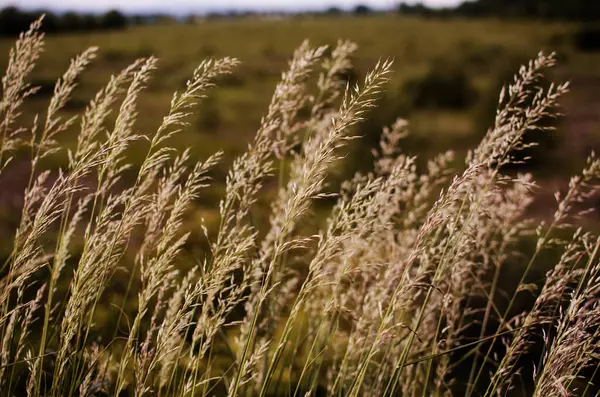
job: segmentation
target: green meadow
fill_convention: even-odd
[[[68,67],[68,60],[86,47],[99,46],[99,57],[85,73],[69,107],[74,113],[80,110],[111,75],[137,58],[155,55],[160,59],[159,70],[140,104],[141,118],[137,127],[143,132],[156,129],[167,109],[173,90],[181,89],[196,65],[206,58],[228,56],[239,58],[242,63],[233,75],[220,82],[218,89],[211,92],[190,129],[180,136],[180,146],[192,146],[195,153],[202,157],[220,147],[231,155],[243,149],[256,130],[276,83],[295,49],[307,38],[314,45],[335,45],[338,39],[353,40],[359,47],[355,59],[355,80],[361,77],[378,59],[394,59],[394,77],[375,120],[387,124],[398,116],[410,119],[413,135],[426,142],[432,153],[449,146],[466,145],[482,135],[489,109],[494,109],[500,86],[509,79],[517,66],[535,56],[539,50],[557,51],[561,60],[557,75],[583,83],[600,75],[595,65],[599,56],[579,54],[570,43],[575,26],[569,24],[526,21],[405,18],[394,16],[340,17],[293,17],[282,19],[201,20],[193,24],[172,24],[136,27],[116,32],[48,36],[45,53],[34,73],[34,83],[42,84],[42,90],[28,110],[42,112],[56,79]],[[432,73],[445,80],[465,79],[449,92],[423,92],[421,96],[457,96],[460,103],[416,104],[414,87]],[[0,43],[1,63],[5,65],[11,38]],[[450,84],[441,82],[440,91]]]

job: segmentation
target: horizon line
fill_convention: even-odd
[[[355,3],[342,5],[334,1],[330,4],[321,6],[310,6],[300,7],[292,5],[288,6],[273,6],[269,5],[261,6],[238,6],[234,5],[230,6],[218,7],[191,6],[183,5],[174,10],[168,7],[142,7],[138,6],[130,7],[108,7],[100,9],[92,7],[63,7],[55,5],[50,6],[42,5],[29,6],[25,5],[7,4],[1,7],[4,8],[14,7],[20,10],[33,12],[38,11],[50,11],[56,13],[62,13],[73,12],[95,14],[116,10],[128,15],[134,14],[141,15],[148,15],[159,14],[179,16],[194,14],[227,13],[251,13],[253,12],[291,14],[317,12],[321,12],[333,9],[339,9],[346,12],[354,10],[357,7],[363,5],[368,7],[374,11],[392,11],[401,4],[407,2],[399,1],[397,3],[388,5],[376,4],[370,5],[368,1],[356,1]],[[455,9],[465,1],[460,1],[453,5],[424,5],[428,8],[441,10],[446,9]],[[417,5],[418,3],[408,3],[411,5]]]

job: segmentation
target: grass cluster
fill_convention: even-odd
[[[535,185],[531,175],[506,172],[524,150],[549,131],[546,121],[558,113],[558,101],[569,85],[544,85],[543,72],[555,63],[554,55],[542,54],[520,69],[500,95],[494,124],[458,170],[452,151],[431,158],[424,169],[400,149],[409,127],[401,119],[383,130],[371,172],[354,175],[335,195],[328,190],[327,176],[356,136],[356,125],[365,118],[390,79],[392,62],[378,62],[358,85],[348,85],[345,80],[356,44],[341,40],[334,49],[301,44],[280,79],[253,141],[233,163],[227,176],[216,231],[203,228],[209,252],[191,267],[180,265],[190,235],[187,211],[211,183],[221,152],[194,163],[188,150],[178,151],[173,145],[210,89],[239,65],[235,58],[205,60],[195,69],[184,90],[173,95],[169,110],[154,133],[138,133],[139,101],[158,65],[155,57],[140,58],[110,78],[78,118],[66,118],[63,112],[83,71],[95,60],[97,49],[91,48],[78,55],[55,85],[45,113],[25,124],[20,116],[24,102],[38,90],[27,79],[45,46],[39,20],[14,44],[2,83],[0,130],[0,178],[10,172],[15,154],[30,153],[30,173],[23,199],[21,219],[0,274],[0,388],[2,395],[60,396],[129,395],[260,395],[394,396],[399,395],[506,395],[522,391],[536,396],[581,395],[594,392],[600,352],[599,237],[577,226],[598,186],[600,160],[591,155],[583,171],[571,179],[567,191],[556,195],[556,208],[546,223],[527,218],[527,210],[534,200]],[[111,339],[98,339],[97,314],[106,297],[122,286],[126,291]],[[79,122],[76,145],[68,151],[68,164],[56,172],[43,169],[44,159],[63,149],[60,135]],[[269,228],[260,231],[252,217],[260,193],[267,184],[277,184],[278,192],[270,204]],[[326,220],[315,222],[312,208],[315,201],[335,202]],[[548,271],[541,282],[531,280],[541,261]],[[142,159],[140,168],[131,169],[129,158],[133,148]],[[309,222],[324,225],[316,234],[305,234]],[[115,283],[116,274],[127,273],[125,287]],[[534,297],[530,305],[523,305],[523,296]],[[509,274],[511,283],[499,282]]]

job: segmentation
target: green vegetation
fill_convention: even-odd
[[[582,146],[558,150],[533,163],[526,160],[538,141],[547,149],[557,142],[556,127],[570,132],[568,122],[556,120],[563,99],[567,110],[595,105],[581,81],[598,78],[594,52],[580,53],[571,46],[576,26],[531,22],[436,20],[367,16],[359,18],[311,19],[211,21],[194,25],[152,26],[117,32],[52,37],[45,43],[37,21],[12,49],[2,41],[7,54],[0,106],[0,232],[6,236],[0,271],[0,390],[8,395],[55,396],[132,395],[220,396],[497,395],[595,395],[600,363],[600,241],[589,221],[600,180],[600,161],[592,154],[578,165],[576,156],[596,143],[589,135]],[[541,206],[530,165],[541,177],[575,175],[551,204]],[[564,66],[552,73],[558,56],[536,50],[550,46],[558,47]],[[572,155],[570,166],[552,167],[549,160]],[[568,85],[549,82],[573,74],[573,94]],[[535,53],[534,59],[518,70],[512,65]],[[333,41],[334,34],[357,41]]]
[[[489,122],[489,109],[482,110],[483,105],[495,102],[500,80],[505,79],[514,68],[537,53],[540,49],[555,50],[566,60],[561,66],[566,76],[572,75],[569,65],[580,63],[570,43],[575,26],[537,22],[515,22],[492,20],[425,20],[387,16],[368,17],[312,18],[292,18],[281,20],[211,20],[192,24],[137,27],[123,31],[49,37],[46,53],[53,55],[43,57],[33,75],[33,80],[47,88],[34,98],[28,115],[40,110],[52,91],[52,83],[79,49],[91,45],[100,46],[98,59],[83,76],[68,108],[75,115],[111,74],[139,57],[154,55],[160,59],[161,78],[151,81],[150,89],[140,105],[145,116],[139,123],[140,131],[152,131],[158,125],[170,99],[170,93],[181,88],[197,62],[208,57],[234,56],[242,62],[235,75],[222,81],[207,111],[209,115],[198,115],[191,129],[181,138],[182,146],[204,147],[207,154],[219,147],[229,152],[243,150],[256,128],[290,52],[306,37],[316,44],[334,45],[339,36],[356,42],[362,50],[355,60],[354,79],[361,78],[372,64],[381,58],[395,58],[395,76],[380,114],[375,115],[380,125],[392,122],[398,114],[411,119],[415,136],[429,141],[433,153],[447,146],[455,139],[476,141],[486,129],[474,124],[482,112],[487,112]],[[414,103],[436,101],[431,97],[437,86],[428,85],[427,98],[420,98],[421,93],[405,89],[407,84],[429,79],[432,73],[464,79],[469,93],[455,93],[471,97],[459,107],[435,109],[414,107]],[[4,41],[0,48],[6,54],[11,41]],[[591,68],[584,72],[594,76],[597,70]],[[453,92],[441,92],[440,96],[453,96]],[[598,57],[587,55],[591,64]],[[369,133],[378,134],[379,128]]]

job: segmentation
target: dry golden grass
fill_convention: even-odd
[[[173,95],[170,110],[152,136],[137,133],[138,102],[151,78],[160,78],[155,57],[140,59],[111,78],[81,115],[77,147],[69,152],[69,164],[57,173],[41,169],[41,159],[61,149],[61,133],[78,120],[60,117],[81,72],[95,59],[95,47],[81,53],[57,82],[45,116],[18,127],[16,122],[24,102],[36,90],[27,79],[44,46],[39,20],[16,42],[4,77],[0,113],[0,173],[11,173],[11,159],[18,153],[30,152],[31,167],[20,223],[0,275],[0,388],[2,395],[61,396],[129,395],[233,396],[302,395],[362,396],[429,395],[502,395],[523,392],[537,396],[593,394],[600,353],[599,237],[577,226],[598,186],[600,162],[592,153],[584,170],[572,179],[565,194],[556,194],[557,208],[547,224],[525,217],[536,190],[531,175],[507,173],[507,165],[539,135],[547,133],[546,118],[556,116],[559,99],[568,91],[568,84],[544,86],[542,73],[556,62],[553,54],[542,54],[521,68],[500,96],[495,121],[479,145],[467,155],[464,169],[452,169],[454,153],[439,154],[422,170],[400,149],[409,127],[403,119],[384,129],[371,171],[344,182],[338,195],[328,191],[327,176],[356,136],[353,127],[367,116],[391,76],[392,62],[380,60],[360,85],[350,86],[343,79],[357,45],[343,40],[330,52],[305,42],[296,50],[277,87],[252,144],[234,162],[228,175],[217,230],[204,230],[209,252],[191,268],[180,265],[190,234],[185,221],[187,210],[211,183],[211,170],[220,160],[221,152],[193,165],[188,151],[179,152],[171,145],[220,76],[233,73],[239,61],[229,58],[202,61],[182,91]],[[115,273],[127,271],[126,301],[119,307],[117,325],[126,324],[126,331],[115,329],[111,340],[96,339],[96,312],[117,285]],[[255,225],[251,214],[265,183],[278,183],[279,192],[272,202],[269,229],[262,233]],[[313,235],[303,234],[302,224],[311,220],[315,200],[336,200],[323,229]],[[147,145],[135,178],[123,178],[129,169],[128,153],[132,145]],[[559,253],[543,282],[533,283],[531,276],[541,260],[553,261],[551,253]],[[498,282],[507,272],[514,278],[511,284]],[[534,297],[530,305],[522,305],[523,296]],[[118,112],[114,123],[107,123],[112,111]],[[525,239],[536,240],[532,248],[522,244]],[[135,301],[133,315],[125,306]]]

